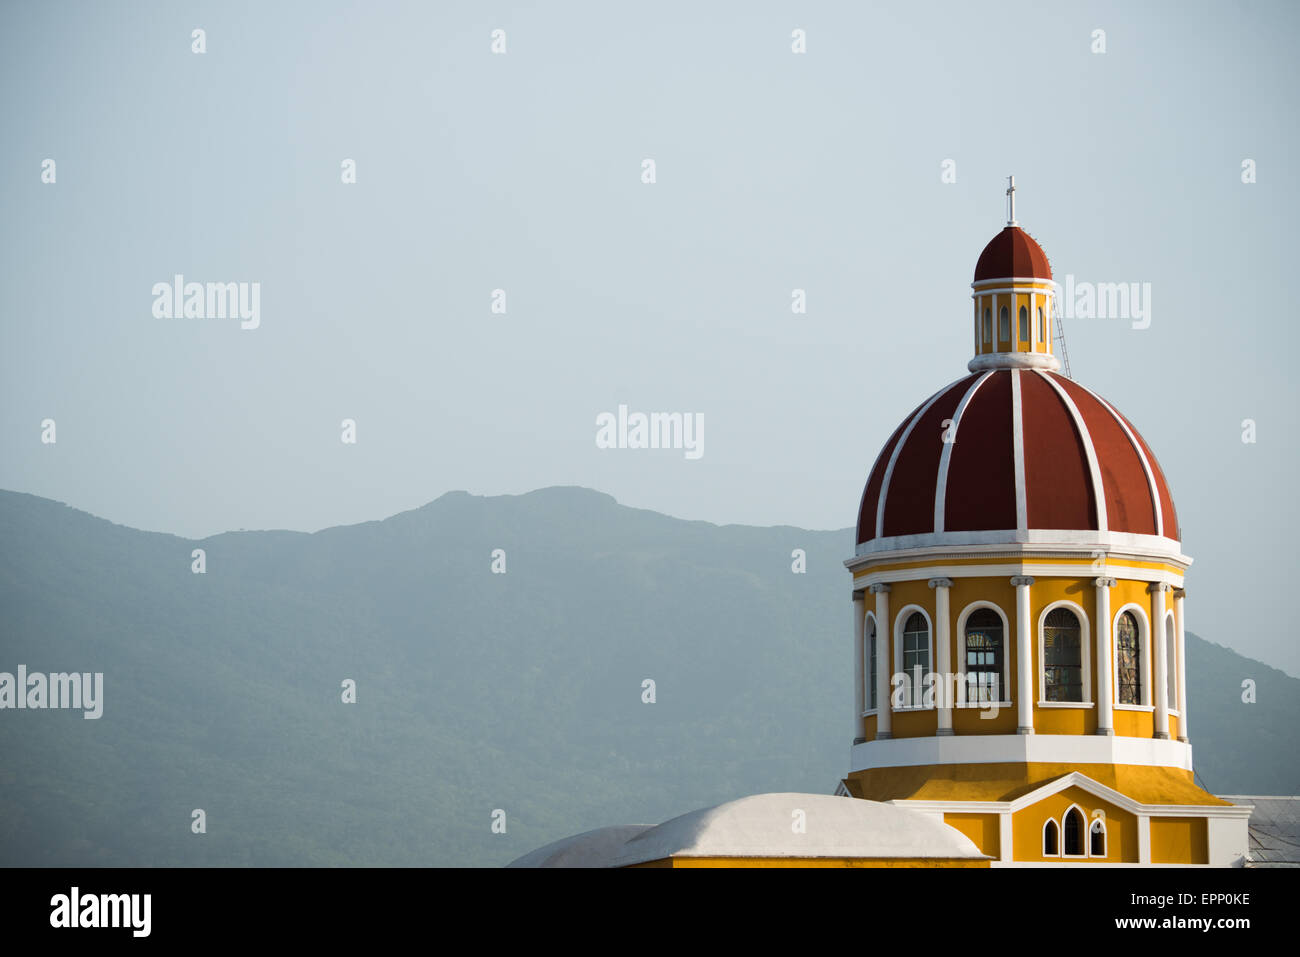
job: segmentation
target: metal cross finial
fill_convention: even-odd
[[[1015,216],[1015,197],[1014,199],[1015,188],[1014,175],[1008,176],[1009,185],[1006,192],[1009,202],[1009,211],[1008,226],[1018,226]]]

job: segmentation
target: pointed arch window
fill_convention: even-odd
[[[999,314],[999,326],[998,333],[1000,342],[1010,343],[1011,335],[1011,331],[1009,313],[1006,306],[1001,306]]]
[[[1037,310],[1038,328],[1038,340],[1042,343],[1046,343],[1046,333],[1044,311],[1043,307],[1039,306]]]
[[[1054,819],[1049,819],[1045,824],[1043,830],[1043,856],[1054,857],[1059,855],[1059,838],[1058,827]]]
[[[1089,852],[1092,857],[1106,857],[1106,838],[1105,825],[1103,819],[1097,818],[1092,823],[1090,830],[1090,848]]]
[[[1019,330],[1019,339],[1023,342],[1029,341],[1029,328],[1028,311],[1026,307],[1022,305],[1019,308],[1018,320]]]
[[[1079,618],[1068,608],[1060,607],[1050,611],[1046,617],[1043,636],[1045,700],[1049,702],[1083,702],[1083,690],[1081,630]]]
[[[1125,611],[1120,615],[1117,625],[1116,652],[1118,679],[1118,695],[1120,704],[1138,705],[1142,703],[1141,669],[1140,664],[1140,634],[1137,619],[1131,611]]]
[[[992,339],[992,318],[991,309],[986,307],[983,314],[982,331],[982,338],[984,343],[991,343]]]
[[[1066,812],[1063,822],[1063,855],[1068,856],[1084,856],[1084,841],[1085,823],[1081,811],[1076,807],[1072,807]]]

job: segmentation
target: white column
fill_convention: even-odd
[[[864,666],[865,624],[866,614],[864,592],[854,590],[853,595],[854,621],[854,683],[853,742],[856,744],[865,741],[865,731],[863,713],[865,709],[865,683],[868,673]]]
[[[1169,735],[1167,680],[1168,676],[1167,645],[1165,615],[1166,607],[1165,592],[1170,586],[1164,583],[1154,583],[1147,587],[1151,597],[1151,618],[1150,637],[1155,667],[1154,689],[1155,721],[1154,738],[1167,739]]]
[[[1037,322],[1036,318],[1038,295],[1036,292],[1031,292],[1028,320],[1028,327],[1030,351],[1036,351],[1037,337]]]
[[[1033,671],[1032,632],[1030,616],[1030,587],[1035,580],[1028,576],[1017,576],[1010,579],[1012,585],[1016,587],[1017,611],[1017,666],[1018,734],[1033,734],[1033,710],[1036,693]]]
[[[869,590],[876,595],[877,661],[877,718],[875,740],[889,739],[892,735],[892,711],[890,697],[890,653],[893,630],[889,612],[889,599],[890,585],[882,583],[871,585]]]
[[[949,591],[953,584],[952,580],[947,578],[936,578],[929,581],[929,586],[934,589],[936,602],[935,621],[936,670],[942,683],[942,690],[937,703],[937,736],[953,735],[951,697],[953,687],[950,678],[952,672],[950,642],[950,612]]]
[[[1095,634],[1097,673],[1097,685],[1096,700],[1098,723],[1096,734],[1101,735],[1113,735],[1113,702],[1110,591],[1117,583],[1114,578],[1097,577],[1094,582],[1096,589],[1096,630]]]
[[[1186,692],[1185,641],[1184,606],[1185,590],[1180,588],[1174,591],[1174,606],[1176,638],[1177,670],[1177,689],[1179,717],[1179,741],[1189,742],[1187,730],[1188,718],[1188,706]]]

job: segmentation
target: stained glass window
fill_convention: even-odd
[[[1140,705],[1142,701],[1139,631],[1137,621],[1132,612],[1125,611],[1120,616],[1117,626],[1117,638],[1116,645],[1118,680],[1119,704]]]
[[[968,703],[988,703],[1002,700],[1003,646],[1003,627],[1001,617],[991,609],[982,608],[973,612],[967,619],[965,627],[965,650],[966,694]]]
[[[1079,702],[1083,701],[1082,688],[1081,630],[1078,617],[1067,608],[1057,608],[1048,613],[1044,627],[1044,638],[1045,700],[1052,702]]]

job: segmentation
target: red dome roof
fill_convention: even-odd
[[[1051,280],[1052,276],[1051,268],[1045,253],[1033,238],[1016,226],[1007,226],[988,243],[978,259],[974,277],[975,283],[986,279],[1020,277]]]
[[[861,502],[857,533],[858,544],[880,540],[879,548],[950,544],[1093,541],[1115,532],[1180,540],[1174,505],[1160,466],[1137,430],[1107,402],[1068,378],[1046,371],[1003,368],[972,374],[942,389],[905,419],[886,443],[872,469]],[[944,442],[945,420],[951,420],[952,441]]]

